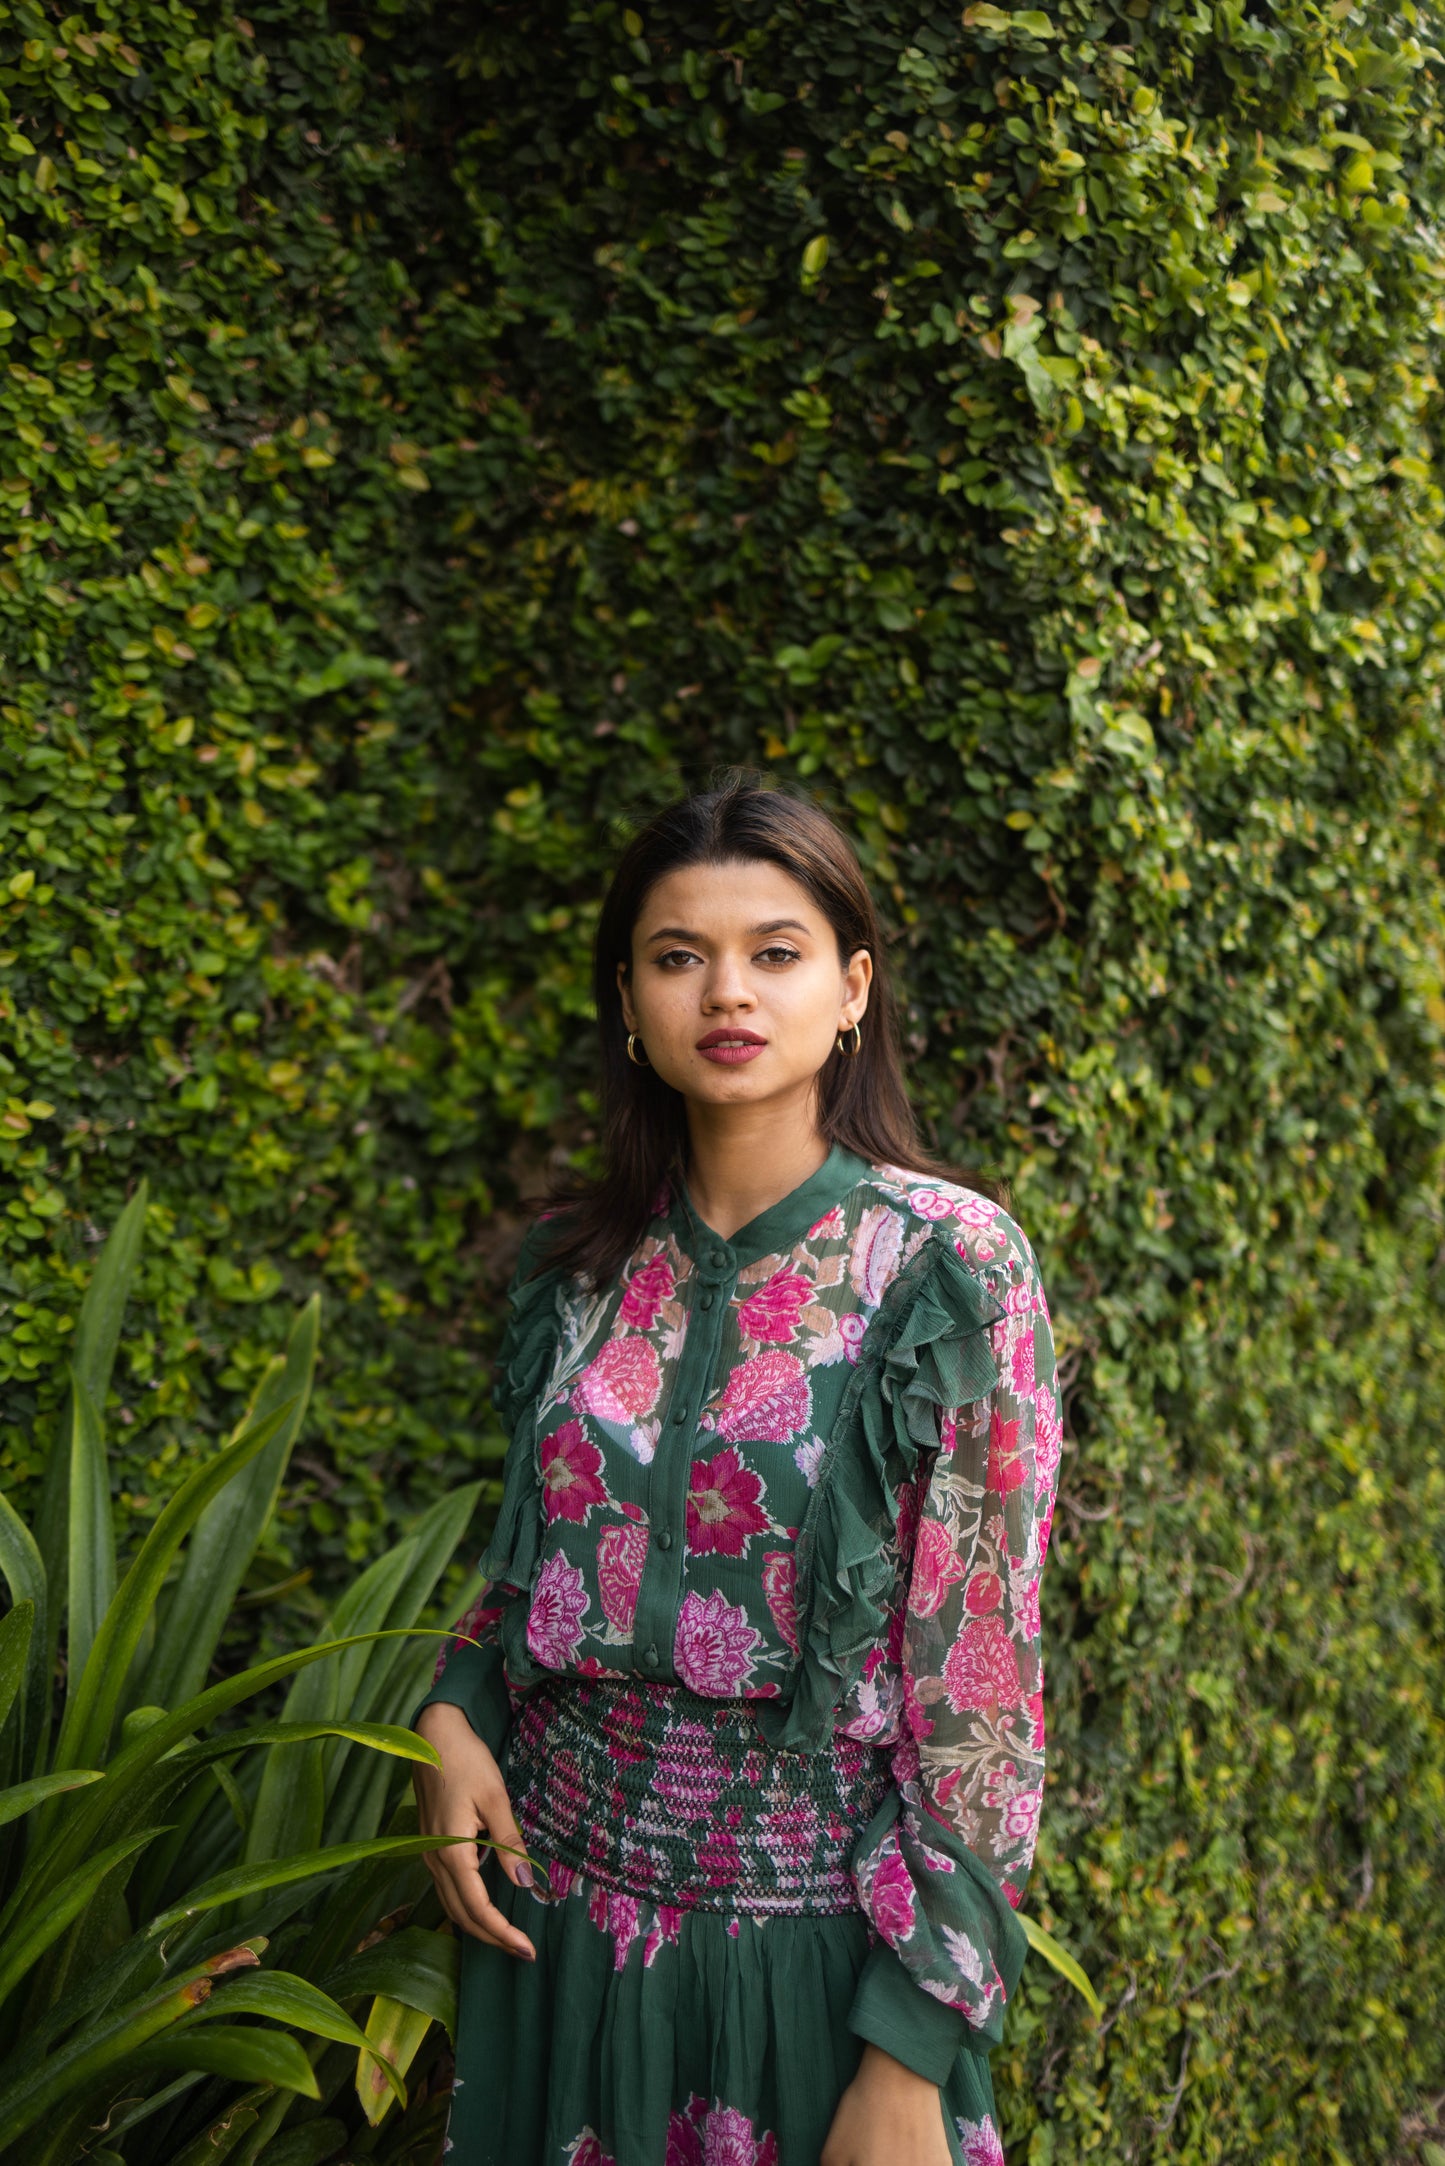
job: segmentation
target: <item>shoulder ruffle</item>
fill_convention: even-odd
[[[559,1299],[564,1283],[558,1270],[545,1266],[546,1221],[539,1221],[528,1230],[509,1290],[509,1315],[499,1350],[493,1384],[494,1403],[510,1438],[503,1469],[503,1492],[495,1527],[478,1567],[490,1583],[524,1590],[530,1586],[539,1559],[543,1517],[535,1444],[535,1410],[555,1353],[559,1321]]]
[[[960,1256],[951,1232],[939,1227],[897,1276],[863,1338],[797,1543],[800,1660],[791,1698],[756,1703],[757,1724],[771,1745],[814,1752],[828,1744],[837,1703],[862,1671],[868,1651],[886,1638],[895,1573],[884,1543],[898,1516],[896,1491],[915,1471],[922,1453],[938,1444],[940,1411],[967,1405],[994,1390],[998,1375],[987,1331],[1006,1312]]]

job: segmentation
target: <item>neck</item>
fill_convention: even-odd
[[[688,1104],[689,1146],[688,1186],[693,1206],[704,1223],[725,1239],[796,1189],[823,1165],[830,1147],[818,1128],[815,1100],[811,1092],[793,1106]]]

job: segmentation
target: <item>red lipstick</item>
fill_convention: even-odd
[[[698,1041],[696,1049],[707,1059],[721,1065],[742,1065],[755,1058],[766,1046],[767,1040],[758,1034],[742,1028],[720,1028],[708,1034]]]

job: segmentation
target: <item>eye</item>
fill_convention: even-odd
[[[654,962],[657,967],[670,970],[677,969],[697,960],[693,952],[678,948],[665,951],[654,957]]]
[[[759,960],[776,965],[789,963],[800,960],[799,952],[786,944],[774,944],[760,952]]]

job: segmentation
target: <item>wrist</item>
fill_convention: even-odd
[[[429,1742],[439,1746],[449,1739],[475,1738],[475,1733],[464,1709],[452,1703],[438,1701],[429,1704],[421,1710],[413,1726],[416,1732]]]
[[[925,2092],[938,2095],[939,2085],[909,2067],[872,2041],[866,2041],[857,2074],[871,2088],[888,2089],[900,2096],[910,2096]]]

